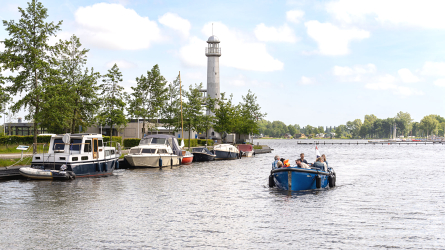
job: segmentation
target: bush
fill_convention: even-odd
[[[11,135],[13,136],[0,136],[0,144],[2,145],[6,145],[6,144],[10,145],[14,144],[19,144],[32,145],[33,143],[33,135],[23,136],[15,135]],[[40,143],[49,143],[50,141],[51,136],[37,136],[37,142]]]
[[[133,147],[138,146],[141,139],[137,138],[126,138],[128,139],[124,139],[123,144],[124,147],[129,148]]]

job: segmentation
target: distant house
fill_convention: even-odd
[[[284,136],[284,138],[289,139],[293,138],[292,137],[292,135],[288,133],[287,132]]]

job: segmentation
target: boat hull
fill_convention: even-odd
[[[125,158],[130,166],[134,168],[157,168],[161,167],[159,164],[159,159],[162,159],[162,167],[175,166],[176,166],[180,165],[182,161],[182,157],[175,155],[160,155],[162,156],[156,155],[126,155]],[[173,159],[173,163],[171,162]]]
[[[239,154],[235,152],[231,152],[215,150],[215,156],[216,154],[215,160],[234,160],[239,158]]]
[[[86,177],[96,177],[107,176],[112,175],[115,168],[118,168],[118,158],[109,159],[98,161],[94,161],[79,163],[66,163],[66,164],[58,162],[50,163],[32,162],[31,167],[20,168],[19,171],[22,176],[32,179],[49,180],[57,180],[55,179],[63,180]],[[66,166],[66,170],[59,170],[64,165]]]
[[[203,153],[193,153],[193,161],[196,162],[213,161],[215,160],[216,155],[211,155]]]
[[[335,178],[335,176],[333,173],[321,171],[322,170],[305,169],[294,167],[287,168],[283,168],[275,169],[271,171],[271,175],[273,176],[275,184],[279,189],[291,191],[311,190],[312,189],[325,188],[329,186],[329,180],[331,179],[331,185],[335,185],[331,178]],[[317,177],[319,177],[319,187],[317,187]]]
[[[242,151],[242,157],[252,157],[253,155],[253,151]]]
[[[181,164],[184,165],[191,164],[193,160],[193,155],[189,156],[183,156]]]

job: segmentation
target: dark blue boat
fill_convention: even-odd
[[[297,191],[324,188],[328,187],[335,187],[336,177],[334,170],[330,168],[326,171],[316,168],[311,169],[307,169],[296,167],[287,167],[283,168],[278,168],[271,170],[271,173],[269,177],[269,187],[277,186],[279,189],[293,191]]]
[[[216,155],[211,152],[206,148],[202,147],[198,147],[198,148],[192,148],[193,160],[195,162],[211,161],[215,160]]]
[[[238,148],[230,144],[219,144],[214,146],[213,150],[216,156],[215,159],[218,160],[230,160],[239,159],[240,155]]]

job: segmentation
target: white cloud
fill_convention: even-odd
[[[282,26],[277,28],[273,27],[267,27],[264,23],[260,23],[262,24],[257,25],[254,31],[256,37],[259,41],[268,42],[285,42],[294,43],[298,41],[297,37],[295,36],[294,32],[289,26],[285,24]]]
[[[304,76],[302,76],[299,82],[299,83],[303,85],[307,85],[314,84],[315,82],[315,80],[311,78]]]
[[[332,14],[339,20],[346,23],[354,23],[368,21],[369,19],[374,20],[384,25],[388,24],[393,25],[402,25],[426,28],[439,29],[445,29],[445,15],[443,15],[443,11],[444,7],[443,2],[435,0],[412,1],[402,0],[393,0],[389,1],[385,0],[363,0],[359,1],[355,0],[339,0],[337,1],[332,1],[326,4],[326,10]]]
[[[177,31],[184,37],[188,37],[190,32],[191,26],[190,22],[186,19],[181,18],[180,16],[174,13],[172,13],[168,12],[159,18],[158,21],[162,24],[172,29]]]
[[[402,81],[402,82],[407,83],[411,83],[418,82],[419,80],[419,78],[413,74],[411,72],[409,69],[404,68],[399,70],[398,69],[398,73]]]
[[[392,91],[393,94],[405,97],[416,95],[421,95],[425,94],[421,91],[417,90],[417,89],[404,86],[399,86],[395,83],[397,83],[397,78],[389,74],[385,75],[376,77],[375,80],[374,79],[372,83],[365,84],[365,88],[373,90],[388,90]]]
[[[425,63],[421,71],[422,76],[423,75],[432,76],[445,76],[445,62],[425,62]]]
[[[60,31],[62,32],[57,33],[57,36],[53,36],[49,37],[48,42],[49,45],[54,46],[59,40],[66,41],[64,40],[69,40],[70,38],[73,34],[72,34],[68,32]],[[83,42],[81,41],[80,41],[81,43]]]
[[[222,66],[231,67],[244,70],[261,71],[273,71],[282,70],[284,65],[282,62],[272,57],[267,51],[265,44],[256,42],[249,41],[243,33],[230,29],[219,21],[214,23],[214,33],[219,37],[221,42],[220,44],[221,52],[220,63]],[[206,41],[202,40],[194,36],[189,39],[189,43],[180,49],[180,57],[183,63],[189,66],[206,66],[207,60],[205,53]],[[203,26],[202,33],[207,37],[212,35],[212,23],[208,23]]]
[[[366,65],[357,65],[351,68],[352,67],[343,66],[345,67],[339,66],[334,66],[332,71],[333,75],[339,77],[342,81],[351,82],[360,82],[363,80],[363,76],[367,74],[372,74],[376,73],[376,68],[374,64],[368,64]]]
[[[75,18],[76,22],[79,26],[78,34],[82,41],[93,46],[109,49],[120,50],[135,50],[148,48],[152,42],[161,41],[160,31],[156,22],[148,20],[148,17],[141,17],[132,9],[128,9],[123,6],[118,4],[99,3],[91,6],[83,7],[78,8],[75,14]]]
[[[137,67],[137,65],[133,63],[129,62],[125,60],[114,60],[109,62],[105,65],[109,68],[112,68],[116,63],[118,67],[119,67],[119,69],[133,68]]]
[[[286,12],[286,18],[288,22],[299,24],[302,19],[305,13],[303,11],[299,10],[291,10]]]
[[[367,31],[354,28],[350,29],[341,29],[334,25],[330,23],[321,23],[315,20],[311,21],[305,22],[305,26],[307,27],[307,31],[308,35],[316,41],[318,45],[318,53],[325,55],[345,55],[349,53],[348,44],[353,40],[361,40],[369,37],[370,33]]]
[[[445,79],[443,78],[441,79],[436,79],[438,80],[434,81],[434,85],[442,87],[445,87]]]

